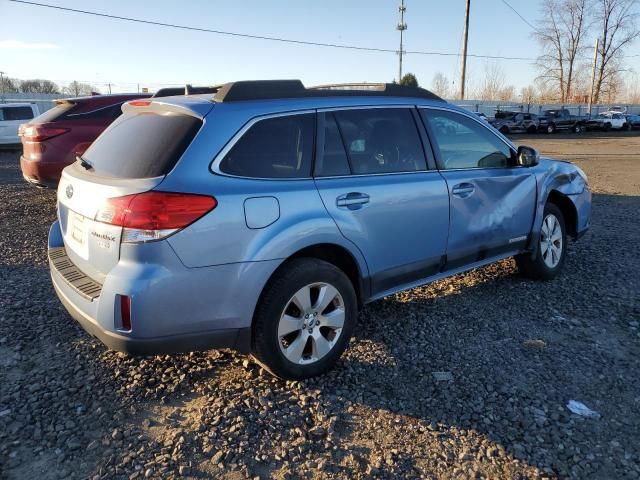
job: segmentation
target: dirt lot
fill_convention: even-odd
[[[34,189],[21,181],[15,153],[0,153],[0,479],[212,477],[226,479],[255,478],[546,478],[615,479],[640,477],[640,293],[640,135],[616,134],[517,137],[516,141],[563,159],[573,159],[588,173],[595,196],[592,230],[582,241],[571,245],[564,275],[549,283],[534,283],[521,278],[510,260],[369,304],[360,315],[358,332],[337,368],[323,377],[302,383],[276,380],[244,357],[228,351],[134,359],[109,351],[86,335],[62,309],[49,283],[46,256],[46,234],[55,215],[54,192]],[[567,401],[578,400],[599,413],[601,418],[583,418],[568,411]],[[451,373],[436,378],[434,371]]]

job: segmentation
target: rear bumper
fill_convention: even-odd
[[[60,179],[62,169],[67,165],[65,165],[54,163],[49,163],[38,161],[30,161],[21,155],[20,160],[20,165],[23,176],[26,181],[35,185],[38,186],[50,188],[56,188]]]
[[[98,339],[110,349],[121,352],[137,355],[149,355],[178,353],[207,350],[221,348],[231,348],[247,354],[250,350],[250,328],[228,329],[223,329],[207,332],[202,332],[154,338],[132,338],[103,328],[75,305],[65,294],[59,285],[59,280],[52,271],[52,277],[54,288],[61,302],[69,313],[80,325],[86,332]]]
[[[264,285],[279,263],[278,261],[253,262],[187,269],[180,261],[167,242],[153,242],[143,245],[121,245],[120,262],[98,283],[92,280],[97,287],[85,287],[87,282],[80,277],[81,271],[70,260],[66,264],[60,261],[59,254],[64,252],[64,243],[59,223],[55,222],[50,228],[49,241],[51,278],[58,297],[72,317],[90,334],[96,337],[111,349],[134,354],[161,354],[205,350],[219,348],[232,348],[244,353],[250,351],[251,325],[254,308]],[[121,331],[120,295],[130,296],[132,331]]]

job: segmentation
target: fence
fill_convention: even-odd
[[[584,116],[588,115],[589,110],[587,104],[571,104],[567,105],[557,104],[531,104],[512,102],[480,101],[474,100],[450,100],[450,102],[469,110],[485,114],[488,117],[493,117],[497,110],[510,111],[517,111],[541,115],[545,110],[562,109],[568,109],[572,115]],[[640,114],[640,105],[616,104],[614,108],[624,110],[628,114]],[[601,112],[610,111],[614,105],[603,105],[600,104],[592,106],[592,117]]]
[[[53,107],[54,105],[54,100],[65,97],[61,94],[51,94],[29,93],[21,93],[7,92],[9,93],[0,94],[0,105],[3,103],[17,103],[15,102],[24,103],[24,102],[31,103],[36,103],[41,113]]]

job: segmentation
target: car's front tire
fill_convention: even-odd
[[[549,280],[554,278],[562,271],[566,256],[567,241],[565,221],[562,212],[558,206],[552,203],[547,203],[544,210],[543,220],[540,232],[538,238],[538,246],[537,251],[534,255],[527,253],[516,256],[517,265],[521,274],[529,278],[537,280]]]
[[[547,134],[551,134],[555,133],[556,129],[555,125],[553,124],[548,124],[546,128],[546,132]]]
[[[268,284],[257,307],[253,327],[252,352],[257,361],[278,377],[289,379],[302,379],[319,375],[332,367],[347,347],[358,313],[356,293],[350,280],[342,271],[332,264],[315,258],[301,258],[289,261]]]

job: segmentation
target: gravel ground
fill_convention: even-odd
[[[640,137],[629,135],[552,136],[516,138],[562,158],[575,158],[588,174],[595,194],[592,230],[581,242],[571,244],[564,274],[550,283],[534,283],[521,278],[510,260],[368,304],[360,316],[357,334],[337,368],[323,377],[303,382],[287,382],[272,378],[247,358],[229,351],[135,359],[109,351],[85,334],[63,310],[49,284],[45,239],[54,214],[54,192],[35,189],[21,181],[15,152],[0,154],[0,478],[222,478],[476,478],[499,479],[544,478],[609,479],[640,478],[640,391],[637,385],[640,348],[640,311],[638,270],[640,266]],[[585,418],[570,412],[565,405],[573,398],[600,413],[600,418]]]

